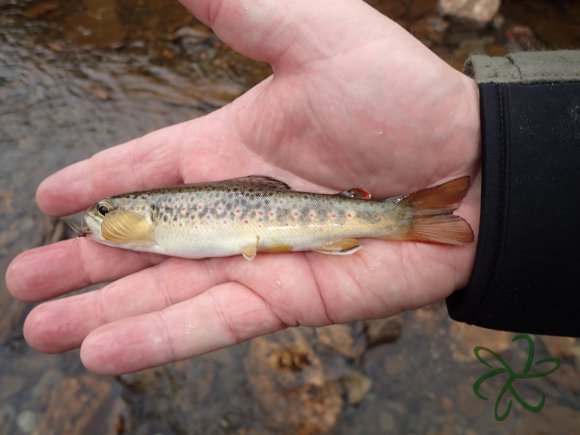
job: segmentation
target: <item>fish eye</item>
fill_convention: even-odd
[[[102,205],[97,208],[99,209],[97,209],[100,214],[104,216],[105,215],[109,212],[109,208],[107,206],[103,205]]]

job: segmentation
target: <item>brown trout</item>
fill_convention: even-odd
[[[241,254],[250,261],[259,252],[273,253],[299,251],[315,251],[327,254],[352,254],[363,246],[359,239],[368,238],[459,245],[473,241],[473,233],[469,224],[462,218],[453,214],[469,187],[469,177],[457,178],[446,183],[409,194],[374,201],[365,189],[356,188],[335,194],[322,194],[294,191],[285,183],[270,177],[251,176],[224,181],[150,190],[119,195],[101,200],[85,212],[86,235],[97,242],[110,246],[186,258],[220,257]]]

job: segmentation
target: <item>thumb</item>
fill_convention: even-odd
[[[218,37],[238,52],[254,59],[270,63],[276,72],[297,70],[312,61],[336,55],[340,51],[346,51],[367,41],[383,37],[388,33],[402,30],[399,26],[385,17],[361,0],[294,0],[290,1],[268,0],[180,0],[197,18],[212,28]]]

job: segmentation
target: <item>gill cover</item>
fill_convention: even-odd
[[[153,226],[145,217],[140,214],[133,212],[118,210],[114,210],[104,215],[101,227],[101,234],[105,240],[114,243],[125,244],[129,243],[146,244],[151,244],[155,243]]]

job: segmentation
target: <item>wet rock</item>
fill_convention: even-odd
[[[580,343],[578,343],[572,347],[571,352],[573,356],[579,367],[580,367],[580,358]]]
[[[85,0],[83,4],[84,8],[75,11],[66,17],[67,21],[66,24],[70,30],[66,35],[70,38],[69,42],[83,46],[92,46],[100,49],[117,48],[122,45],[127,34],[127,30],[124,25],[119,16],[119,11],[115,1],[111,0]]]
[[[438,16],[433,15],[416,20],[410,27],[410,32],[416,37],[429,46],[433,44],[441,44],[444,40],[445,32],[449,26],[448,22]]]
[[[340,431],[339,434],[395,434],[420,433],[420,431],[409,431],[404,429],[404,422],[409,420],[409,415],[415,415],[415,409],[411,411],[402,403],[394,401],[381,399],[379,396],[373,396],[365,405],[358,408],[359,415],[358,424],[353,429]]]
[[[58,10],[61,7],[58,1],[43,1],[39,2],[34,2],[29,8],[24,11],[23,16],[28,19],[32,20],[36,20],[51,12]]]
[[[348,403],[352,405],[360,403],[370,390],[372,386],[372,380],[369,378],[359,373],[353,373],[349,376],[344,378],[342,382],[346,390]]]
[[[508,349],[512,344],[512,334],[507,332],[490,330],[473,326],[459,322],[452,322],[450,329],[451,342],[450,346],[453,359],[459,362],[463,362],[467,363],[477,361],[472,350],[477,346],[482,346],[490,349],[499,354]]]
[[[393,354],[386,357],[384,361],[384,372],[390,376],[396,377],[403,376],[408,372],[409,368],[409,364],[406,357],[401,355]]]
[[[190,39],[198,43],[202,40],[211,36],[212,34],[211,30],[207,26],[199,25],[192,25],[184,26],[176,30],[174,34],[171,39],[174,40],[185,40]]]
[[[0,213],[4,216],[15,213],[14,199],[14,195],[15,196],[13,192],[8,190],[0,191]]]
[[[25,308],[25,304],[14,300],[6,288],[4,279],[0,279],[0,343],[3,343],[11,337],[21,333],[16,328],[22,318]],[[5,271],[9,259],[5,258],[0,261],[0,271]]]
[[[60,383],[63,378],[63,374],[60,370],[53,368],[46,367],[43,373],[41,378],[36,382],[34,386],[31,390],[32,397],[36,398],[40,397],[47,391],[51,391],[56,385]]]
[[[25,380],[22,376],[16,375],[6,375],[1,377],[0,378],[0,386],[1,384],[0,393],[0,402],[4,401],[13,395],[21,391],[25,384]]]
[[[366,334],[369,346],[375,346],[384,343],[396,341],[401,335],[403,323],[403,315],[400,314],[389,318],[372,320],[366,322],[367,329],[366,330]]]
[[[494,17],[498,11],[500,6],[500,0],[439,0],[438,9],[441,14],[462,21],[474,23],[480,25],[484,25],[490,22]]]
[[[300,434],[310,434],[325,433],[334,428],[343,409],[343,403],[341,386],[333,379],[327,381],[321,361],[300,329],[290,329],[272,337],[260,337],[251,342],[249,352],[244,362],[245,368],[253,394],[261,405],[267,425],[277,430],[289,431]]]
[[[561,363],[560,367],[554,372],[549,375],[549,380],[557,386],[558,386],[558,390],[571,392],[576,395],[580,394],[580,369],[565,363]]]
[[[320,343],[338,352],[348,358],[356,359],[361,357],[365,350],[365,345],[361,335],[360,334],[356,334],[352,327],[347,325],[331,325],[329,326],[320,328],[316,328],[315,332],[319,343]]]
[[[540,340],[546,347],[550,355],[560,359],[573,359],[574,355],[573,351],[576,344],[576,339],[572,337],[565,337],[543,336],[539,336]]]
[[[510,51],[522,51],[540,48],[540,44],[531,28],[523,25],[512,25],[507,28],[504,33],[506,41],[506,45]]]
[[[508,54],[510,51],[507,47],[498,42],[494,42],[492,43],[486,47],[486,54],[493,57],[502,57]]]
[[[453,402],[448,396],[442,396],[440,399],[442,409],[446,412],[450,412],[453,408],[454,407]]]
[[[525,418],[518,419],[514,430],[510,431],[515,435],[542,434],[577,434],[579,426],[578,423],[578,410],[555,404],[547,399],[544,408],[539,412],[535,413],[531,412],[527,412]]]
[[[86,91],[88,95],[101,101],[106,101],[110,99],[111,97],[109,91],[108,91],[102,86],[97,83],[91,83],[86,86]]]
[[[404,17],[407,11],[405,6],[402,2],[396,1],[372,0],[365,0],[367,3],[385,15],[394,20],[399,21]]]
[[[452,396],[454,400],[454,412],[463,417],[468,418],[475,418],[482,415],[487,412],[493,412],[493,408],[489,401],[484,401],[477,398],[473,393],[472,386],[467,382],[461,382],[456,389],[455,393]]]
[[[89,433],[97,427],[101,433],[113,433],[118,424],[119,418],[119,403],[110,380],[106,378],[97,378],[87,375],[65,378],[44,396],[42,401],[46,404],[46,410],[38,422],[36,432],[40,434],[74,434]]]
[[[411,19],[415,19],[431,13],[436,9],[437,5],[437,0],[412,0],[408,6],[408,14]]]
[[[14,409],[9,405],[7,406],[0,406],[0,435],[8,435],[14,432],[13,427],[14,413]]]

